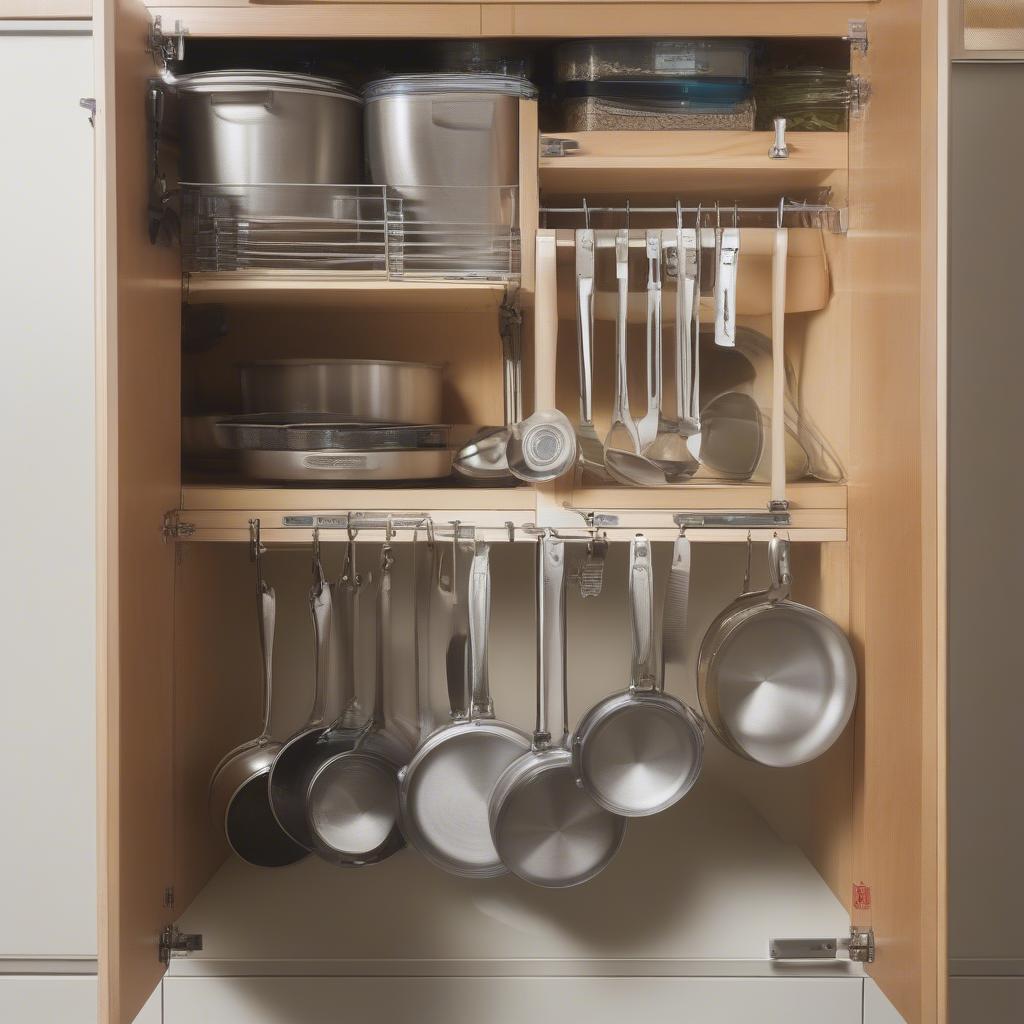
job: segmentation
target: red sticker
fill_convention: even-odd
[[[871,887],[864,883],[855,883],[853,886],[853,910],[867,910],[871,909],[872,902],[871,893]]]

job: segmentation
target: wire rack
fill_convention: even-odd
[[[514,187],[402,187],[362,185],[219,185],[186,183],[181,185],[183,270],[187,272],[289,270],[336,276],[378,279],[514,280],[520,274],[520,237],[518,227],[518,189]]]

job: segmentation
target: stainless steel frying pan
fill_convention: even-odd
[[[256,568],[259,640],[263,678],[263,723],[260,735],[236,748],[223,758],[213,773],[209,794],[210,814],[216,826],[224,829],[229,845],[239,857],[251,864],[264,867],[286,866],[303,858],[307,851],[293,840],[279,825],[272,812],[269,798],[268,779],[271,766],[282,745],[271,737],[272,660],[276,615],[276,598],[274,590],[266,584],[262,571],[262,551],[257,523],[252,526]]]
[[[496,849],[504,865],[519,878],[543,887],[570,887],[593,878],[615,857],[624,836],[626,821],[601,807],[578,785],[571,752],[565,747],[568,737],[564,615],[564,542],[545,534],[538,543],[538,622],[537,721],[531,750],[516,759],[499,777],[490,800],[490,831]]]
[[[487,636],[489,621],[490,589],[489,546],[478,542],[470,572],[469,605],[472,693],[467,717],[434,731],[420,746],[409,765],[400,774],[401,821],[406,840],[434,864],[463,877],[494,877],[507,873],[491,838],[488,814],[491,791],[503,771],[517,758],[530,749],[530,739],[524,732],[495,719],[489,689],[487,667]]]
[[[770,587],[764,592],[742,595],[713,621],[701,644],[698,662],[698,694],[705,717],[719,739],[737,754],[772,767],[791,767],[818,758],[837,740],[850,719],[856,701],[857,672],[849,641],[840,628],[821,612],[790,600],[789,542],[775,537],[769,544]]]
[[[627,690],[601,700],[583,716],[574,734],[572,748],[574,768],[582,785],[598,804],[616,814],[632,817],[654,814],[674,804],[692,788],[700,772],[703,758],[703,731],[697,718],[685,703],[665,692],[654,640],[654,593],[650,543],[641,533],[631,542],[629,591],[633,644],[631,679]],[[677,573],[685,570],[674,564]],[[688,541],[685,546],[688,564]]]

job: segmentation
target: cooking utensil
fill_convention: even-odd
[[[675,307],[675,340],[676,414],[674,419],[663,415],[659,421],[658,435],[645,453],[664,472],[667,483],[678,483],[687,481],[700,466],[688,448],[688,438],[700,431],[699,419],[694,410],[694,390],[692,326],[697,270],[696,231],[679,228],[674,231],[665,231],[663,241],[666,251],[675,254],[676,274]],[[662,398],[662,364],[659,340],[656,362],[657,384],[660,405]]]
[[[449,872],[467,877],[494,877],[507,872],[492,841],[489,823],[489,796],[500,774],[516,759],[531,748],[528,735],[495,719],[489,690],[487,665],[490,589],[489,547],[477,543],[470,576],[469,600],[472,659],[472,698],[466,709],[452,708],[453,720],[423,741],[409,764],[400,774],[401,823],[408,841],[433,863]],[[456,717],[461,709],[467,717]]]
[[[701,642],[697,666],[698,694],[705,718],[720,740],[740,756],[773,767],[791,767],[818,758],[836,741],[848,723],[856,701],[857,672],[849,641],[840,628],[821,612],[790,600],[791,584],[788,542],[776,537],[769,544],[770,586],[763,592],[742,595],[714,619]]]
[[[313,552],[313,581],[308,595],[314,634],[314,683],[312,708],[307,722],[286,741],[278,753],[270,770],[269,785],[271,808],[280,826],[297,842],[308,850],[312,850],[313,844],[305,809],[305,795],[312,766],[319,761],[316,748],[325,726],[327,688],[325,682],[329,664],[333,609],[331,588],[327,582],[321,560],[318,533],[314,531]]]
[[[651,230],[645,232],[645,246],[648,269],[646,294],[647,298],[645,335],[647,406],[645,414],[637,420],[636,426],[640,442],[640,453],[646,455],[658,434],[661,422],[660,394],[662,377],[661,366],[662,344],[662,315],[661,248],[659,232]]]
[[[555,389],[558,319],[556,277],[556,243],[553,235],[537,234],[537,241],[534,348],[535,354],[535,410],[531,416],[512,427],[507,448],[509,469],[519,479],[532,483],[549,481],[560,477],[576,464],[578,450],[575,431],[565,414],[555,408]]]
[[[238,455],[239,474],[247,480],[270,482],[313,482],[329,480],[356,482],[393,482],[444,479],[451,474],[453,452],[449,449],[429,449],[352,451],[331,449],[306,451],[241,450]]]
[[[209,809],[214,825],[224,830],[228,843],[237,855],[250,864],[263,867],[285,866],[303,858],[307,852],[281,828],[271,810],[268,787],[268,774],[281,745],[271,737],[272,661],[276,614],[276,594],[266,583],[262,571],[262,551],[257,524],[252,525],[254,559],[256,564],[258,628],[263,680],[263,722],[260,736],[237,747],[223,758],[212,775],[209,792]]]
[[[217,425],[217,439],[224,448],[281,451],[309,451],[330,449],[344,451],[374,451],[444,449],[449,447],[451,428],[446,425],[397,426],[374,424],[339,423],[332,417],[315,414],[309,417],[301,416],[291,421],[287,416],[250,414],[242,417],[221,418]]]
[[[537,544],[537,624],[538,640],[537,693],[537,720],[531,749],[512,762],[497,781],[491,796],[489,815],[492,840],[503,864],[521,879],[544,887],[565,887],[580,884],[595,876],[611,861],[621,844],[627,822],[599,806],[577,783],[572,754],[566,747],[568,727],[564,626],[564,542],[545,533]]]
[[[641,454],[642,443],[636,422],[630,414],[628,391],[627,317],[629,293],[628,270],[629,230],[622,230],[616,233],[615,241],[618,300],[616,311],[616,359],[615,392],[610,429],[604,444],[604,463],[609,473],[618,483],[629,486],[662,486],[665,482],[664,472],[653,462]]]
[[[389,651],[391,636],[391,573],[393,558],[389,537],[382,548],[377,596],[376,663],[373,706],[370,717],[353,749],[339,753],[322,764],[311,779],[307,795],[308,820],[320,856],[340,865],[357,866],[381,862],[406,845],[398,824],[398,771],[408,760],[411,752],[405,738],[387,727],[386,701]]]
[[[461,579],[466,578],[468,586],[469,568],[464,568],[462,529],[457,523],[454,528],[451,549],[451,573],[447,580],[448,585],[447,594],[449,602],[452,627],[445,658],[446,680],[449,703],[454,718],[461,718],[467,714],[471,695],[472,673],[469,631],[470,627],[468,601],[462,597]]]
[[[337,80],[274,71],[220,70],[181,76],[173,86],[180,99],[180,181],[234,185],[277,183],[304,184],[347,184],[362,181],[363,100]]]
[[[585,599],[597,597],[602,593],[608,545],[607,538],[594,531],[587,545],[586,553],[578,571],[577,578],[581,597]]]
[[[627,691],[600,700],[581,718],[572,741],[573,767],[582,785],[596,802],[612,813],[632,817],[654,814],[674,804],[692,788],[700,772],[703,759],[703,732],[698,719],[686,704],[664,691],[664,672],[658,670],[654,626],[654,595],[650,545],[645,536],[637,534],[631,543],[629,592],[633,643],[631,679]],[[689,542],[681,537],[676,544],[670,578],[670,595],[673,599],[672,613],[686,621],[689,569]]]
[[[688,443],[691,451],[702,465],[720,477],[741,480],[749,479],[761,461],[766,433],[764,418],[756,401],[746,392],[732,391],[717,396],[704,406],[701,415],[701,432],[689,438]]]
[[[345,422],[420,425],[442,422],[442,390],[443,366],[434,364],[368,359],[286,359],[251,362],[239,366],[244,412],[276,415],[304,413],[330,414]]]
[[[717,248],[717,259],[718,267],[715,284],[715,344],[720,347],[733,347],[735,343],[736,317],[736,292],[740,243],[740,232],[736,224],[732,227],[723,229],[719,233],[720,242]]]
[[[607,482],[608,476],[604,466],[604,446],[594,427],[592,406],[593,388],[595,266],[596,249],[594,229],[578,229],[575,234],[576,248],[577,324],[580,401],[580,417],[576,429],[576,436],[579,452],[581,474]]]

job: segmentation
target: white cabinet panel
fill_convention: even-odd
[[[162,1010],[162,985],[155,990],[134,1020],[133,1024],[162,1024],[163,1019]]]
[[[7,1024],[91,1024],[96,1024],[98,1016],[97,980],[95,976],[2,976],[0,980],[0,1020]]]
[[[870,979],[866,979],[864,985],[864,1024],[905,1024],[904,1019],[892,1005],[875,982]]]
[[[513,1024],[585,1020],[589,1024],[622,1024],[623,1020],[649,1024],[804,1024],[862,1024],[862,981],[858,979],[648,978],[355,978],[167,978],[164,983],[164,1024],[348,1024]]]
[[[949,1024],[1019,1024],[1024,1018],[1024,977],[955,977],[950,979],[949,998]]]
[[[3,439],[3,500],[0,504],[0,559],[4,583],[0,598],[0,722],[4,723],[0,758],[0,804],[4,809],[4,839],[0,847],[0,956],[55,957],[96,955],[95,754],[95,528],[92,129],[78,99],[93,95],[92,38],[81,30],[0,23],[0,65],[7,88],[0,110],[0,206],[3,222],[0,255],[0,333],[4,366],[0,378],[0,435]],[[76,1020],[55,1014],[31,1020]]]

